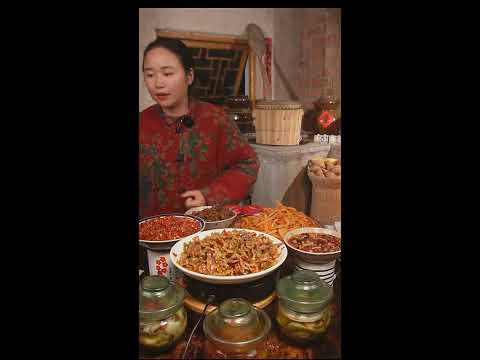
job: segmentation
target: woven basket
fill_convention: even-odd
[[[293,101],[282,101],[275,100],[271,101],[258,101],[253,112],[255,120],[256,136],[256,143],[260,144],[277,145],[298,145],[301,140],[301,132],[302,120],[304,112],[301,104]]]

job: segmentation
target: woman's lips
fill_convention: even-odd
[[[157,99],[162,100],[166,100],[170,94],[158,94],[156,95]]]

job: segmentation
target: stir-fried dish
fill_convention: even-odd
[[[281,252],[279,248],[280,243],[275,244],[266,236],[239,230],[233,230],[212,234],[202,239],[196,237],[190,242],[185,244],[178,261],[180,265],[192,271],[209,275],[231,276],[242,275],[258,272],[269,268],[277,262]]]
[[[324,253],[340,251],[341,249],[341,240],[337,237],[329,234],[313,233],[301,233],[303,234],[296,235],[290,238],[288,242],[291,246],[299,250],[316,253]]]
[[[192,215],[197,216],[208,222],[213,222],[220,221],[231,218],[236,214],[231,210],[227,208],[219,206],[212,206],[214,207],[204,209],[200,211],[196,211],[191,214]]]

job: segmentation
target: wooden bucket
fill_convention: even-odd
[[[301,128],[304,111],[301,103],[290,101],[285,101],[274,100],[270,101],[257,101],[253,113],[256,131],[256,143],[260,144],[277,145],[298,145],[301,140]]]

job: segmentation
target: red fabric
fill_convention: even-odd
[[[225,115],[223,108],[206,102],[192,101],[191,106],[194,122],[193,128],[176,133],[177,122],[164,116],[158,105],[153,105],[140,113],[139,126],[139,155],[140,215],[145,217],[164,212],[182,212],[186,210],[184,206],[185,199],[179,195],[188,190],[201,190],[209,205],[239,202],[246,197],[258,174],[259,162],[256,153],[240,133],[236,124]],[[177,162],[179,153],[184,154],[181,161]]]

